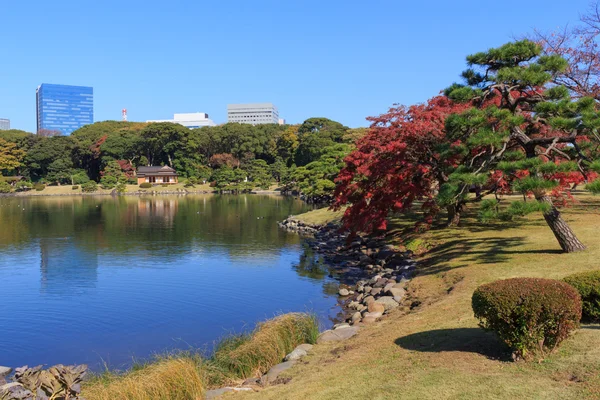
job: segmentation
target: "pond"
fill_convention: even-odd
[[[289,197],[256,195],[174,195],[170,196],[12,197],[0,198],[0,364],[13,367],[24,365],[86,363],[96,370],[106,367],[118,369],[128,368],[134,360],[143,360],[168,351],[200,348],[208,352],[216,340],[228,334],[251,330],[257,322],[285,312],[308,311],[316,313],[324,324],[337,314],[335,284],[299,236],[280,230],[275,222],[310,209],[303,202]]]

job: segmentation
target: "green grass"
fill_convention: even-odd
[[[308,224],[315,225],[324,225],[331,222],[335,223],[339,223],[344,212],[344,210],[336,211],[332,211],[325,207],[294,216],[298,220]]]
[[[389,399],[600,399],[600,325],[585,325],[541,363],[510,362],[510,350],[492,334],[479,328],[471,307],[471,296],[478,286],[495,280],[516,277],[539,277],[560,279],[573,273],[600,269],[600,242],[597,235],[600,222],[600,197],[577,195],[580,203],[563,211],[563,215],[578,236],[589,248],[584,252],[564,254],[541,216],[536,214],[514,222],[480,224],[475,220],[476,209],[468,210],[459,228],[435,229],[423,234],[417,234],[411,229],[415,221],[410,215],[394,218],[391,225],[394,242],[402,246],[418,238],[429,250],[419,257],[419,276],[411,281],[408,292],[411,300],[420,305],[411,311],[398,310],[379,323],[363,327],[359,335],[341,344],[318,345],[304,363],[289,371],[290,383],[270,387],[258,393],[239,393],[235,398],[280,399],[328,399],[351,398]]]

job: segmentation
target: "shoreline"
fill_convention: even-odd
[[[80,192],[74,193],[41,193],[39,194],[29,193],[33,191],[24,192],[2,193],[0,194],[0,198],[21,198],[25,197],[29,198],[38,197],[76,197],[83,196],[87,197],[100,196],[111,196],[115,197],[124,196],[139,196],[150,195],[154,196],[161,195],[176,195],[181,196],[199,194],[230,194],[239,195],[243,194],[293,196],[292,194],[285,193],[278,191],[253,191],[242,193],[234,193],[226,191],[222,192],[214,190],[197,190],[193,191],[185,190],[179,190],[177,191],[146,191],[124,192],[120,193],[112,192],[100,192],[84,193]]]

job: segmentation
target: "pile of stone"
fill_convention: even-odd
[[[385,237],[357,236],[350,238],[347,233],[340,232],[338,227],[333,224],[322,226],[304,224],[291,217],[279,224],[284,228],[312,235],[308,242],[313,249],[322,255],[329,266],[335,271],[340,283],[339,295],[345,321],[352,324],[363,323],[372,323],[399,306],[406,302],[406,286],[416,270],[415,262],[411,260],[412,253],[386,243]]]
[[[278,222],[279,227],[285,230],[301,234],[308,235],[313,235],[317,233],[321,226],[317,225],[308,224],[298,220],[293,217],[289,217],[283,221]]]

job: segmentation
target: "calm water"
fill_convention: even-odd
[[[215,340],[228,333],[251,329],[256,322],[282,312],[314,310],[324,322],[335,315],[334,285],[297,236],[277,229],[276,221],[308,209],[301,201],[283,197],[250,195],[232,196],[107,197],[0,198],[0,365],[11,366],[64,363],[87,363],[95,369],[105,362],[112,368],[125,368],[135,358],[142,359],[167,350],[199,347],[208,350]]]

